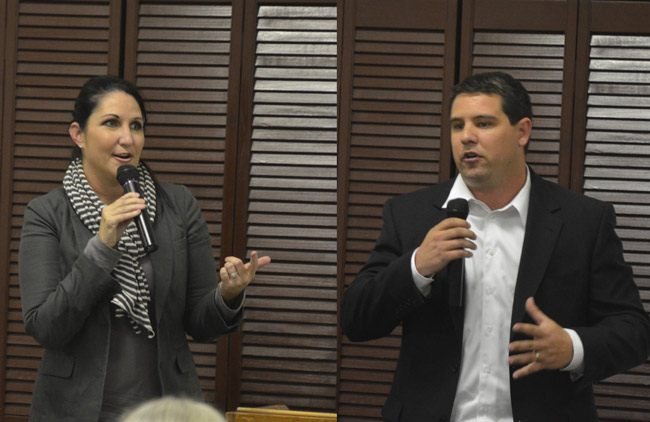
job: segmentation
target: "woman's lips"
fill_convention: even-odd
[[[129,154],[113,154],[113,157],[119,161],[122,162],[128,162],[131,160],[132,156]]]

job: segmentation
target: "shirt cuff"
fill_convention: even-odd
[[[111,273],[121,257],[122,253],[115,249],[110,247],[101,241],[97,234],[88,241],[83,253],[94,263],[105,271]]]
[[[411,265],[412,277],[415,284],[418,289],[419,289],[423,296],[428,296],[431,291],[431,284],[435,278],[431,277],[427,277],[420,274],[417,269],[415,265],[415,255],[419,248],[416,248],[412,254],[411,259]]]
[[[234,304],[232,308],[227,305],[224,300],[218,287],[215,292],[215,303],[218,310],[221,315],[226,323],[230,325],[232,323],[236,320],[237,316],[242,309],[245,297],[245,289],[239,296]]]
[[[573,350],[573,356],[571,362],[565,367],[560,370],[564,371],[570,371],[572,380],[579,378],[584,372],[584,349],[583,344],[578,334],[574,330],[570,329],[564,328],[564,330],[570,337],[572,342]]]

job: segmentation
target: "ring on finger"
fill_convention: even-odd
[[[540,354],[539,352],[535,352],[535,362],[538,362],[539,360]]]
[[[236,272],[232,272],[234,273],[229,273],[229,278],[231,279],[235,279],[238,275],[238,273]]]

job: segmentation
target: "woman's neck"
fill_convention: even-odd
[[[123,188],[118,184],[113,187],[97,187],[88,181],[91,187],[99,198],[104,204],[108,205],[112,203],[124,194]]]
[[[112,203],[124,194],[124,190],[116,180],[110,181],[105,181],[87,172],[86,177],[88,183],[98,197],[104,204],[108,205]]]

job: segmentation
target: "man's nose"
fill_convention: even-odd
[[[476,129],[472,124],[468,123],[463,126],[463,130],[461,135],[461,141],[464,145],[465,144],[473,142],[476,142]]]

